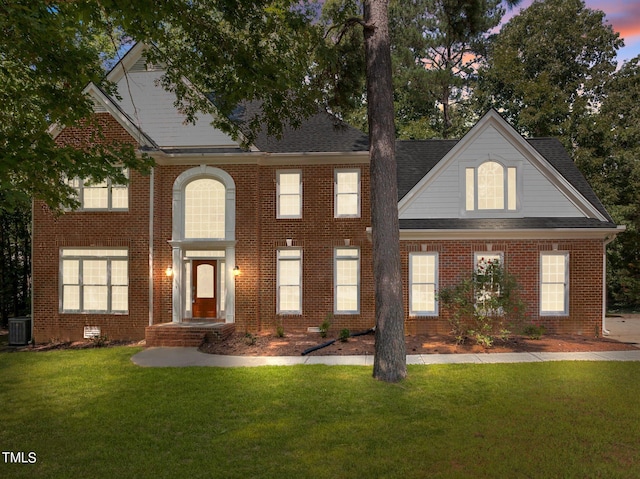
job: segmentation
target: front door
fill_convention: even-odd
[[[216,297],[217,285],[217,261],[213,260],[198,260],[192,262],[192,285],[193,289],[192,294],[192,316],[195,318],[217,318],[217,301]]]

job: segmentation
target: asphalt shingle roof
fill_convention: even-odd
[[[286,125],[280,139],[267,135],[265,127],[255,137],[254,145],[261,151],[272,153],[340,152],[359,152],[368,151],[369,143],[367,135],[343,122],[336,117],[324,111],[319,112],[304,120],[297,129]],[[256,112],[260,105],[256,102],[243,105],[238,112],[239,119],[249,120]]]

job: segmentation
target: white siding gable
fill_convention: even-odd
[[[562,178],[558,177],[553,167],[495,112],[491,111],[423,178],[405,196],[399,203],[399,219],[465,218],[480,217],[508,218],[527,217],[597,217],[591,205]],[[465,207],[465,168],[476,167],[488,160],[496,161],[506,167],[515,167],[517,172],[516,190],[518,207],[513,211],[480,211],[468,212]]]
[[[200,114],[195,124],[187,123],[186,118],[174,105],[175,95],[165,90],[159,85],[158,81],[162,75],[162,71],[135,71],[123,76],[117,83],[118,93],[122,100],[117,100],[120,108],[127,114],[134,124],[150,137],[161,148],[198,147],[238,147],[238,143],[225,133],[212,127],[210,122],[214,119],[208,114]]]
[[[136,138],[140,138],[143,145],[164,148],[236,148],[240,145],[226,134],[210,125],[213,119],[210,114],[200,113],[195,124],[186,122],[186,115],[182,114],[174,104],[176,100],[175,94],[165,91],[158,81],[162,75],[163,66],[147,64],[145,52],[148,47],[142,43],[136,43],[107,75],[107,80],[116,84],[119,98],[108,97],[100,90],[91,84],[84,90],[96,100],[98,112],[104,107]],[[118,108],[113,107],[114,102]]]

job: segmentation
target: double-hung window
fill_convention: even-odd
[[[288,249],[278,249],[277,256],[277,312],[280,314],[301,314],[302,310],[302,255],[300,249]]]
[[[569,261],[569,254],[565,252],[542,252],[540,260],[540,315],[568,315]]]
[[[63,248],[60,252],[60,312],[99,313],[128,313],[128,249]]]
[[[334,313],[339,314],[359,314],[360,290],[360,250],[357,248],[344,248],[340,247],[334,249]]]
[[[475,292],[476,308],[493,311],[489,305],[492,299],[500,294],[500,284],[495,275],[497,273],[496,268],[503,268],[503,257],[502,253],[490,252],[476,252],[474,258],[476,280],[475,283],[478,288]]]
[[[69,181],[69,185],[77,190],[77,198],[80,203],[80,209],[85,210],[95,210],[124,211],[128,210],[129,204],[129,191],[128,184],[119,184],[109,179],[96,183],[86,180],[81,180],[77,178]],[[129,177],[128,169],[124,169],[123,174],[125,178]]]
[[[437,315],[436,289],[437,285],[438,253],[432,252],[416,252],[409,255],[409,268],[410,288],[409,292],[410,310],[410,314],[416,316],[428,316]]]
[[[277,218],[302,218],[302,179],[301,171],[297,170],[283,170],[277,172],[277,213],[276,211]]]
[[[496,161],[487,161],[476,167],[466,167],[465,172],[465,211],[517,211],[517,171],[515,167],[506,167]]]
[[[360,217],[360,196],[360,169],[336,169],[334,175],[334,216],[337,218],[356,217]]]

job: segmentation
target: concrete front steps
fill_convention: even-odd
[[[234,333],[235,329],[235,323],[207,322],[190,322],[179,323],[165,323],[149,326],[145,328],[146,347],[198,347],[207,342],[217,342],[225,339]]]

